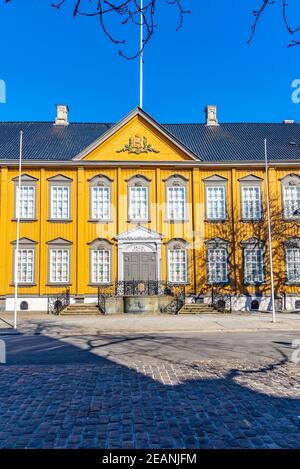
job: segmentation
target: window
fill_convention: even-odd
[[[259,302],[256,300],[252,300],[251,303],[250,309],[253,310],[258,310],[259,308]]]
[[[49,215],[50,221],[53,220],[55,221],[60,220],[66,221],[70,220],[70,202],[71,184],[72,180],[69,178],[61,174],[48,178],[49,184],[49,198],[50,202],[49,207]]]
[[[242,192],[242,218],[246,220],[250,220],[252,219],[256,220],[261,219],[261,187],[257,186],[244,186],[241,188]]]
[[[49,250],[49,264],[48,268],[49,276],[49,284],[70,284],[70,258],[71,242],[66,240],[62,238],[57,238],[53,240],[48,242]]]
[[[171,240],[168,244],[168,278],[169,282],[174,283],[187,283],[187,266],[188,264],[187,259],[187,255],[186,242],[182,240]]]
[[[110,252],[105,250],[92,250],[92,283],[108,283],[110,280]]]
[[[253,283],[263,283],[265,280],[264,257],[264,251],[262,247],[255,246],[250,243],[243,248],[244,259],[244,282],[252,284]]]
[[[95,186],[97,187],[92,187],[92,220],[108,220],[110,217],[110,189],[106,187],[99,187]]]
[[[34,253],[33,249],[19,249],[18,255],[17,272],[17,277],[18,283],[33,283],[33,273],[34,257]]]
[[[299,218],[300,216],[300,186],[291,186],[287,187],[283,187],[283,197],[284,213],[284,217],[287,218]]]
[[[300,239],[296,238],[285,243],[285,252],[286,274],[286,282],[291,283],[300,284]]]
[[[186,219],[186,188],[188,180],[180,174],[176,174],[169,177],[166,181],[166,187],[167,215],[167,219],[171,221],[181,221]]]
[[[111,186],[112,180],[106,176],[101,174],[93,177],[90,181],[91,198],[90,202],[90,206],[91,220],[104,221],[109,221],[111,218]]]
[[[225,204],[225,187],[220,187],[214,186],[212,187],[207,187],[206,193],[207,201],[207,217],[209,220],[226,219]]]
[[[262,185],[263,179],[253,174],[250,174],[239,179],[241,191],[241,218],[244,220],[260,220],[262,217]]]
[[[50,283],[69,283],[69,249],[50,249]]]
[[[69,187],[65,186],[51,186],[51,219],[69,219]]]
[[[21,186],[21,188],[17,187],[17,211],[16,216],[25,219],[33,219],[35,215],[34,211],[35,203],[35,187],[31,186]]]
[[[224,240],[215,239],[207,242],[207,271],[208,283],[214,284],[225,283],[229,282],[228,261],[228,243]]]
[[[296,174],[290,174],[281,179],[282,191],[283,215],[285,219],[296,219],[300,218],[300,175]]]
[[[21,174],[21,185],[19,188],[19,176],[13,179],[15,186],[15,218],[20,217],[21,220],[31,220],[35,219],[36,205],[36,187],[37,179],[27,174]]]
[[[226,194],[227,180],[224,178],[215,174],[215,175],[208,177],[204,179],[206,199],[206,218],[208,221],[221,220],[225,220],[227,216],[226,203]]]
[[[128,205],[128,212],[130,221],[148,221],[149,217],[149,186],[150,180],[145,177],[140,175],[136,175],[128,181],[129,196]]]
[[[90,243],[90,278],[92,284],[103,284],[111,282],[111,244],[108,240],[99,238]]]
[[[168,218],[170,220],[183,220],[185,217],[185,187],[177,187],[167,187],[167,196]]]
[[[16,248],[17,242],[13,241],[14,254],[13,255],[13,270],[14,274],[13,276],[14,282],[18,282],[20,284],[33,284],[35,276],[35,247],[37,243],[27,238],[21,238],[19,241],[19,248],[17,254]],[[17,271],[17,276],[15,275]]]
[[[26,301],[22,301],[20,304],[20,309],[21,311],[25,311],[29,309],[28,304],[28,302]]]

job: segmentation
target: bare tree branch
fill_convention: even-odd
[[[155,19],[158,3],[162,4],[162,0],[145,0],[145,5],[141,9],[139,0],[60,0],[52,3],[52,6],[58,10],[71,4],[74,18],[81,16],[90,17],[98,17],[100,26],[103,33],[115,44],[124,44],[127,42],[125,38],[119,38],[112,32],[111,18],[110,14],[114,14],[121,17],[121,25],[126,25],[131,24],[137,27],[141,27],[141,15],[145,33],[142,49],[131,55],[127,55],[122,50],[118,51],[121,56],[127,59],[133,59],[139,56],[142,51],[152,38],[156,27]],[[175,30],[179,31],[182,28],[184,16],[191,12],[183,7],[183,0],[164,0],[165,3],[171,7],[174,7],[178,15],[178,24]],[[6,4],[14,0],[5,0]]]
[[[255,19],[251,27],[251,33],[249,38],[247,42],[249,44],[252,40],[254,36],[257,29],[258,24],[261,20],[267,8],[273,5],[281,3],[282,11],[282,18],[285,28],[289,35],[293,35],[300,32],[300,25],[292,28],[288,13],[288,9],[289,5],[286,0],[261,0],[262,4],[260,8],[256,10],[253,10],[253,14]],[[300,45],[300,40],[292,38],[287,47],[292,47]],[[300,24],[300,19],[299,22]]]

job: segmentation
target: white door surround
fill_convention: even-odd
[[[115,237],[118,243],[118,281],[124,281],[124,253],[145,252],[151,253],[156,253],[157,270],[156,268],[157,276],[157,280],[161,281],[161,247],[163,235],[154,231],[150,230],[143,226],[139,225],[125,232],[121,233]]]

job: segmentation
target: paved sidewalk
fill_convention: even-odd
[[[131,314],[99,316],[57,316],[44,313],[23,313],[18,313],[18,330],[23,333],[60,333],[72,331],[73,334],[85,332],[101,333],[106,332],[188,332],[223,332],[271,330],[294,331],[300,330],[300,314],[296,313],[292,314],[281,313],[277,314],[277,322],[273,323],[271,313],[255,313],[196,315],[143,315]],[[13,323],[13,313],[0,313],[0,333],[13,332],[10,327]]]

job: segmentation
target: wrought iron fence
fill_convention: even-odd
[[[66,288],[64,292],[54,295],[48,295],[48,314],[57,314],[57,315],[70,304],[70,289]]]
[[[221,312],[227,311],[232,312],[232,294],[222,293],[213,288],[212,287],[211,298],[211,306],[219,311],[223,311]]]
[[[109,285],[98,286],[98,301],[97,305],[100,312],[103,314],[107,314],[107,299],[114,296],[169,296],[173,297],[169,304],[165,307],[161,309],[161,312],[168,312],[176,314],[183,305],[185,301],[185,286],[173,284],[168,282],[146,280],[132,280],[128,281],[118,281],[114,282]]]

